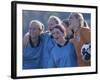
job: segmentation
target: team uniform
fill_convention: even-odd
[[[42,61],[42,67],[44,68],[48,68],[48,61],[50,57],[51,51],[55,44],[54,43],[53,37],[52,36],[49,32],[45,32],[42,36],[43,36],[44,44],[43,50]]]
[[[62,67],[74,67],[78,66],[77,62],[77,58],[76,53],[74,46],[71,42],[67,41],[64,46],[61,46],[56,44],[52,50],[50,56],[48,63],[48,68],[56,68],[59,67],[57,68]]]
[[[32,43],[29,38],[29,41],[26,47],[24,48],[23,49],[23,69],[32,69],[41,68],[42,67],[41,64],[41,59],[43,52],[42,53],[43,47],[43,41],[41,37],[38,39],[40,39],[39,42],[37,46],[32,46]]]
[[[79,33],[79,37],[74,38],[72,42],[74,43],[77,53],[78,61],[79,66],[90,66],[91,65],[89,60],[89,62],[85,62],[82,57],[83,57],[81,54],[81,49],[83,45],[87,43],[92,43],[90,42],[91,36],[91,34],[90,29],[83,27],[81,29],[80,27]],[[77,35],[77,34],[76,33],[76,35]]]

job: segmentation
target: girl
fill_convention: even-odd
[[[43,26],[41,22],[37,20],[32,20],[29,25],[29,31],[26,36],[25,39],[26,37],[27,44],[24,44],[23,49],[23,69],[28,69],[41,68],[41,59],[43,47],[44,42],[43,44],[43,40],[40,35],[41,35],[43,30]],[[25,40],[24,41],[25,43]]]
[[[61,25],[55,25],[52,31],[52,33],[55,43],[55,45],[52,50],[50,56],[48,63],[48,67],[50,68],[63,67],[73,67],[77,66],[77,58],[75,49],[73,44],[66,39],[65,39],[67,34],[63,26]]]
[[[54,26],[54,25],[59,24],[61,24],[61,19],[60,21],[59,17],[55,16],[50,16],[48,20],[48,29],[44,34],[45,38],[44,36],[45,40],[45,44],[43,45],[45,45],[43,49],[43,56],[42,61],[43,63],[42,64],[43,68],[48,68],[48,64],[47,64],[50,57],[50,55],[51,51],[55,44],[54,43],[52,34],[52,30]]]
[[[90,66],[91,64],[91,60],[90,62],[91,58],[90,56],[88,59],[90,61],[86,62],[85,61],[87,60],[83,60],[83,56],[81,54],[81,49],[83,45],[89,43],[87,44],[91,44],[91,33],[90,28],[86,27],[83,26],[85,26],[84,23],[84,18],[82,14],[81,13],[77,13],[73,12],[75,13],[71,13],[69,17],[69,20],[70,26],[69,26],[72,31],[73,29],[74,34],[74,38],[71,40],[75,46],[77,53],[78,60],[78,64],[81,66]]]
[[[41,56],[41,64],[42,68],[47,68],[47,67],[48,63],[47,65],[48,61],[49,57],[50,57],[50,53],[53,47],[54,47],[54,43],[53,38],[51,33],[52,33],[53,26],[57,24],[61,24],[61,20],[56,16],[50,16],[48,20],[48,30],[40,35],[42,39],[42,40],[44,43],[43,42],[44,47],[43,45],[43,51],[42,49],[43,53]],[[24,45],[27,45],[28,40],[29,36],[28,38],[29,34],[30,33],[26,33],[24,37]]]

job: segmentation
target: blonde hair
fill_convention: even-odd
[[[69,15],[71,16],[75,16],[75,18],[79,20],[79,25],[80,23],[79,27],[83,27],[84,25],[84,19],[82,14],[80,13],[74,12]]]
[[[44,27],[43,23],[38,20],[31,20],[29,24],[29,27],[34,23],[40,26],[39,27],[39,28],[41,31],[42,33],[44,31]]]
[[[61,21],[59,17],[55,16],[50,16],[48,21],[48,23],[50,19],[54,19],[57,24],[61,24]]]

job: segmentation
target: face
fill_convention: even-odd
[[[64,38],[65,38],[65,37],[64,33],[59,30],[58,28],[54,28],[52,31],[52,34],[55,40],[59,40],[59,41]]]
[[[29,31],[31,38],[35,38],[39,37],[39,36],[41,32],[38,24],[34,23],[32,23],[29,28]]]
[[[50,20],[49,18],[48,25],[48,30],[51,31],[52,31],[52,30],[55,24],[56,25],[57,24],[55,20],[52,18]]]
[[[70,27],[69,25],[70,29],[77,29],[79,26],[79,20],[73,15],[72,14],[69,18],[69,23]]]

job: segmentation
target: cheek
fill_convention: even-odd
[[[40,30],[32,31],[31,29],[30,34],[32,36],[39,36],[40,34]]]
[[[42,31],[38,30],[36,31],[37,35],[40,35],[42,33],[40,32]]]
[[[31,30],[30,29],[30,34],[33,35],[35,34],[35,32]]]
[[[33,32],[33,34],[38,35],[39,35],[40,31],[38,30],[37,30]]]
[[[63,37],[65,35],[62,33],[58,34],[57,34],[59,38]]]
[[[54,32],[53,37],[57,37],[57,34],[55,33]]]
[[[72,25],[75,25],[76,23],[76,21],[74,19],[72,22]]]
[[[58,34],[57,33],[53,33],[53,37],[56,38],[58,37]]]
[[[74,25],[79,25],[79,21],[75,19],[73,22]]]

